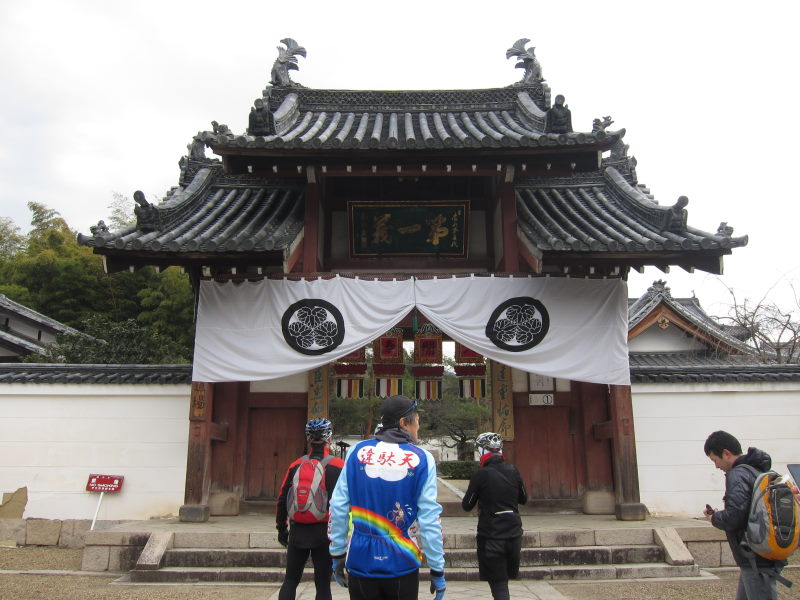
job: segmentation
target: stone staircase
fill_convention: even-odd
[[[700,569],[674,529],[640,528],[627,529],[589,530],[551,530],[527,532],[523,538],[520,578],[525,579],[554,580],[599,580],[698,576]],[[274,533],[208,533],[152,532],[130,573],[131,582],[218,582],[282,582],[285,564],[285,550],[278,544]],[[448,579],[453,581],[478,580],[474,533],[453,533],[445,536],[446,573]],[[312,579],[313,568],[309,564],[304,575],[304,579]],[[423,569],[420,576],[427,578],[427,570]]]

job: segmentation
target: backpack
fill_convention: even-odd
[[[321,461],[305,455],[295,471],[288,499],[288,514],[291,521],[306,524],[327,521],[328,493],[325,482],[325,470],[327,465],[334,457],[326,456]]]
[[[781,476],[774,471],[760,472],[749,465],[742,465],[756,475],[743,543],[753,552],[765,558],[776,561],[784,561],[797,548],[800,537],[800,524],[798,524],[798,505],[788,484],[777,481]]]

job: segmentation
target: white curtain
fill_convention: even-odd
[[[313,369],[357,350],[396,325],[415,305],[424,316],[454,340],[490,358],[520,370],[555,377],[607,384],[630,384],[627,348],[627,293],[624,281],[553,278],[515,278],[471,277],[386,282],[335,277],[310,281],[268,280],[240,283],[201,281],[195,349],[193,381],[247,381],[281,377]]]
[[[409,280],[393,282],[340,278],[327,280],[318,279],[311,281],[270,280],[236,283],[201,282],[195,341],[193,380],[210,382],[272,379],[310,370],[342,357],[362,347],[396,325],[413,308],[413,283]],[[290,307],[301,301],[309,301],[305,316],[295,310],[287,328],[292,329],[298,336],[284,335],[284,320]],[[332,305],[342,315],[340,324],[330,312],[313,309]],[[337,341],[337,346],[327,351]]]
[[[597,280],[557,278],[521,278],[465,277],[416,281],[416,306],[425,317],[454,340],[483,355],[517,369],[548,376],[596,383],[628,385],[630,381],[627,342],[627,292],[625,283],[619,279]],[[495,322],[500,321],[494,335],[487,336],[487,325],[494,314],[505,302],[510,306],[495,317]],[[506,348],[498,347],[491,337],[504,339]],[[540,304],[530,303],[531,298]]]

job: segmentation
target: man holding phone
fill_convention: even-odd
[[[755,569],[741,544],[747,526],[747,522],[756,475],[749,469],[741,465],[749,465],[759,472],[765,472],[771,469],[771,457],[765,451],[750,447],[744,455],[739,441],[730,433],[723,431],[716,431],[709,435],[704,446],[704,452],[717,468],[725,472],[725,482],[724,509],[715,511],[708,503],[703,511],[707,520],[715,527],[725,531],[728,542],[737,565],[740,569],[740,577],[735,600],[777,600],[776,578],[786,561],[773,561],[755,554]]]

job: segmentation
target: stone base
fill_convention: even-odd
[[[606,515],[615,514],[615,500],[614,495],[611,491],[596,490],[585,492],[582,500],[583,504],[582,509],[583,513],[589,515]]]
[[[236,516],[240,513],[238,496],[231,492],[219,492],[210,494],[209,502],[210,510],[210,514],[214,516]]]
[[[647,509],[645,505],[641,503],[620,503],[615,506],[616,519],[623,521],[641,521],[646,520],[647,513]]]
[[[210,515],[210,509],[209,505],[205,505],[183,504],[179,510],[179,520],[182,522],[208,522]]]

